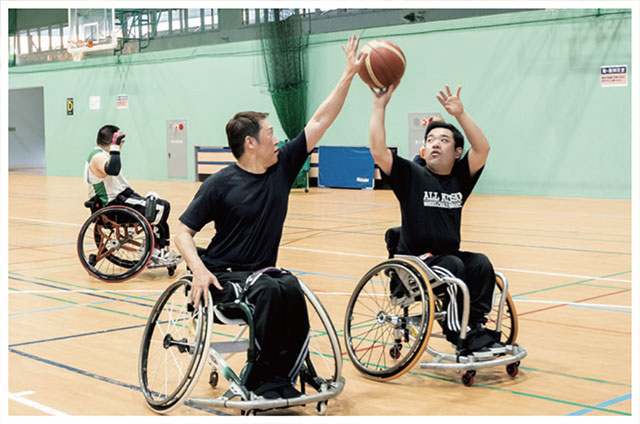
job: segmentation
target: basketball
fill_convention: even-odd
[[[375,89],[380,89],[388,87],[391,85],[397,85],[404,73],[406,65],[406,61],[403,51],[394,43],[387,40],[374,40],[366,44],[360,52],[369,53],[359,72],[359,76],[366,84]]]

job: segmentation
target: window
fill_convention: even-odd
[[[201,9],[187,9],[187,16],[188,22],[187,28],[189,32],[199,31],[201,28]]]
[[[171,32],[181,32],[183,29],[183,17],[184,11],[181,9],[172,9],[174,10],[170,10],[171,14],[171,24],[170,28]]]
[[[30,52],[33,53],[40,51],[40,41],[39,32],[37,28],[34,28],[29,30],[30,47]]]
[[[51,50],[50,29],[49,27],[41,27],[39,31],[40,32],[40,36],[41,50],[44,51]]]
[[[169,11],[164,10],[160,13],[157,24],[157,33],[166,32],[168,32],[170,28],[169,23]]]
[[[243,9],[242,14],[242,24],[245,25],[252,25],[256,24],[256,9]]]
[[[203,13],[204,21],[204,30],[218,30],[219,28],[218,13],[218,9],[202,9]]]
[[[61,49],[62,45],[61,27],[59,26],[55,26],[51,28],[51,48],[52,50],[56,50]]]
[[[63,36],[62,40],[63,44],[63,48],[67,48],[69,44],[70,34],[69,26],[68,25],[64,25],[63,28]]]

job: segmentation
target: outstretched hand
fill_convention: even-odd
[[[448,85],[445,85],[446,94],[441,90],[439,91],[439,95],[436,95],[437,99],[442,105],[448,113],[455,117],[459,116],[464,112],[464,108],[462,103],[460,99],[461,86],[459,86],[455,95],[453,95]]]
[[[375,88],[370,87],[370,89],[374,95],[374,105],[380,105],[378,106],[386,107],[392,95],[396,88],[396,85],[393,84],[388,87],[378,90],[373,89]]]
[[[361,52],[357,54],[360,38],[359,36],[356,37],[353,33],[348,40],[347,46],[341,46],[346,56],[347,60],[346,68],[346,72],[353,76],[358,72],[368,54]]]

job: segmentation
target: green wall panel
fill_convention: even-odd
[[[475,192],[483,193],[574,197],[631,198],[631,87],[601,87],[599,70],[602,65],[631,65],[631,15],[629,10],[570,10],[540,11],[432,23],[376,28],[358,31],[363,43],[375,38],[388,38],[400,45],[409,61],[405,74],[387,110],[387,144],[398,146],[400,155],[408,155],[408,113],[439,112],[450,119],[434,96],[446,84],[463,86],[461,97],[468,112],[484,131],[492,146],[489,162]],[[47,174],[78,177],[100,125],[111,122],[126,130],[127,142],[123,156],[125,175],[131,179],[167,180],[165,120],[186,119],[188,127],[188,180],[195,180],[193,145],[226,145],[224,125],[237,110],[269,111],[278,137],[284,138],[265,85],[258,43],[254,41],[114,57],[11,68],[8,88],[44,86]],[[309,113],[313,112],[334,86],[344,69],[344,55],[340,46],[346,42],[347,31],[311,36],[308,53]],[[329,145],[367,145],[372,94],[356,76],[342,113],[320,142]],[[114,105],[118,94],[128,94],[130,108],[119,111]],[[65,101],[69,97],[75,98],[75,116],[66,116]],[[101,110],[89,110],[89,96],[101,96]]]

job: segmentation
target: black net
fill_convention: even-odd
[[[264,17],[259,24],[261,47],[265,66],[268,88],[281,125],[289,139],[294,138],[306,125],[307,82],[306,77],[305,54],[308,43],[308,35],[303,33],[301,17],[297,12],[280,21],[280,9],[274,9],[273,13],[274,21],[267,21],[268,12],[260,14]]]

